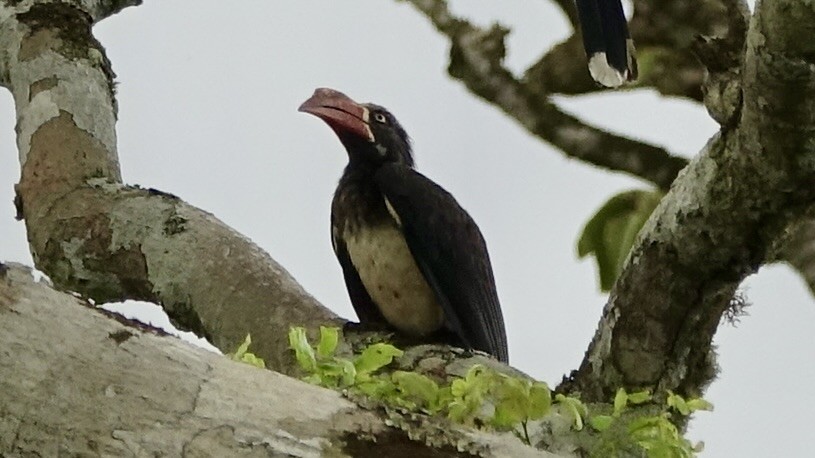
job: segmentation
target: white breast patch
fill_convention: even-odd
[[[422,275],[399,229],[388,224],[372,228],[359,228],[352,236],[346,231],[345,241],[350,258],[358,272],[364,286],[388,322],[403,333],[414,335],[426,335],[439,329],[443,322],[443,312],[436,300],[434,293]]]

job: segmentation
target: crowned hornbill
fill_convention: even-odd
[[[611,87],[619,86],[625,82],[635,80],[637,76],[637,65],[634,53],[634,47],[628,31],[627,23],[620,0],[576,0],[583,38],[584,47],[589,61],[588,65],[590,73],[593,79],[604,86]]]
[[[332,245],[342,268],[350,298],[361,324],[386,324],[407,335],[424,339],[441,338],[453,344],[486,352],[504,362],[508,360],[506,334],[486,245],[478,226],[448,192],[423,175],[415,171],[409,138],[394,116],[382,107],[372,104],[359,104],[340,92],[329,89],[318,89],[298,110],[318,116],[334,130],[348,153],[348,162],[334,195],[331,214]]]

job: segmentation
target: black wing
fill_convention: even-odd
[[[344,241],[338,233],[338,225],[332,211],[332,246],[342,268],[345,282],[351,302],[361,324],[379,323],[383,324],[387,322],[373,301],[362,283],[358,273],[351,260]]]
[[[460,207],[452,195],[430,180],[412,169],[398,164],[382,166],[375,176],[376,181],[398,219],[408,246],[422,273],[435,293],[444,311],[446,327],[458,336],[466,346],[487,352],[504,362],[508,360],[506,333],[486,244],[478,227],[466,211]]]
[[[623,82],[637,79],[637,69],[632,40],[630,38],[621,0],[577,0],[577,6],[583,38],[584,47],[589,61],[589,69],[593,79],[605,86],[611,87],[620,86]]]

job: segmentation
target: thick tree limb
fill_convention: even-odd
[[[766,261],[775,258],[774,245],[783,238],[785,228],[806,216],[815,202],[815,80],[815,9],[812,4],[793,0],[765,0],[758,5],[747,36],[747,49],[743,70],[744,103],[737,127],[714,138],[682,173],[642,231],[604,311],[599,329],[572,384],[590,399],[606,399],[616,386],[647,387],[663,391],[669,389],[684,394],[698,394],[715,373],[711,338],[739,283]]]
[[[304,326],[314,331],[321,325],[342,326],[345,322],[308,295],[280,265],[253,243],[207,213],[167,193],[122,185],[115,142],[115,106],[112,90],[112,73],[102,47],[91,35],[89,16],[68,3],[45,2],[14,15],[9,7],[3,10],[16,25],[2,29],[0,41],[9,51],[0,67],[6,70],[18,113],[18,142],[23,174],[18,186],[19,212],[25,219],[30,246],[37,267],[47,273],[60,288],[79,292],[99,302],[138,299],[160,303],[176,325],[204,336],[225,352],[234,351],[248,333],[254,338],[253,352],[264,358],[268,366],[286,374],[296,372],[287,337],[290,326]],[[482,357],[462,357],[446,348],[442,350],[458,368],[450,373],[459,374],[474,363],[494,364]],[[370,336],[354,334],[347,339],[352,346]],[[413,359],[436,358],[429,349],[429,356],[416,355]],[[380,332],[379,341],[388,336]]]
[[[98,2],[53,3],[41,2],[31,6],[6,2],[0,6],[4,19],[0,34],[3,52],[0,56],[0,74],[13,94],[18,116],[18,145],[23,176],[18,186],[19,212],[25,219],[31,251],[38,268],[48,273],[59,287],[80,292],[99,301],[134,299],[160,302],[177,325],[204,335],[225,352],[233,350],[249,332],[257,343],[257,351],[273,367],[284,372],[291,369],[286,334],[292,323],[308,326],[343,322],[304,291],[285,270],[258,247],[212,216],[166,193],[123,186],[117,157],[112,71],[101,46],[91,35],[90,6],[101,8]]]
[[[112,73],[101,46],[90,35],[90,24],[99,18],[83,2],[36,4],[0,2],[0,44],[0,79],[13,93],[18,113],[18,142],[23,173],[19,188],[21,214],[25,217],[35,261],[62,287],[79,290],[100,300],[135,298],[161,301],[178,323],[198,330],[228,352],[250,331],[260,346],[255,351],[284,372],[292,369],[283,336],[291,324],[317,325],[338,320],[309,296],[269,256],[210,216],[164,193],[122,186],[115,146],[115,105],[112,89]],[[751,32],[750,53],[744,67],[745,105],[735,129],[727,129],[688,168],[650,222],[613,294],[599,331],[572,385],[591,399],[604,399],[617,386],[669,388],[684,394],[700,390],[711,374],[710,338],[738,282],[766,259],[783,228],[810,209],[815,191],[813,187],[812,116],[812,50],[773,29],[789,8],[796,21],[815,19],[803,7],[779,0],[761,9]],[[559,110],[542,95],[531,92],[501,66],[504,30],[481,31],[450,17],[437,3],[419,1],[440,21],[436,26],[456,39],[450,71],[484,75],[483,81],[468,81],[474,92],[500,101],[503,110],[521,115],[528,130],[550,137],[564,148],[613,141],[616,137],[584,125]],[[0,441],[10,436],[14,447],[29,447],[17,439],[31,437],[32,450],[50,450],[71,423],[49,423],[29,415],[26,403],[11,415],[0,416]],[[204,440],[247,443],[242,433],[237,435],[233,417],[223,421],[224,430],[205,425]],[[126,434],[112,436],[138,452],[156,431],[125,428]],[[51,351],[77,375],[87,361],[71,346]],[[647,156],[615,157],[610,164],[632,173],[655,168],[637,162]],[[663,151],[662,172],[646,175],[661,187],[670,184],[672,157]],[[8,287],[15,279],[0,285],[0,303],[34,305]],[[620,139],[612,153],[658,151],[637,149],[638,142]],[[149,423],[118,404],[101,411],[135,418],[139,426]],[[28,417],[50,429],[47,436],[22,426]],[[107,395],[107,386],[85,385],[76,378],[76,386]],[[56,390],[55,400],[68,395],[63,407],[82,396]],[[0,364],[10,367],[21,360],[2,354]],[[17,322],[0,334],[21,337],[13,330],[24,325]],[[55,376],[40,378],[40,386],[55,386]],[[542,125],[535,112],[555,120],[554,124]],[[50,307],[76,315],[70,304]],[[9,317],[24,313],[13,305]],[[195,395],[185,408],[196,410]],[[99,414],[79,409],[84,418]],[[122,419],[103,417],[111,425]],[[49,340],[42,348],[59,347]],[[16,365],[12,372],[29,372]],[[38,360],[28,354],[21,361]]]
[[[0,264],[0,349],[0,397],[0,456],[286,456],[309,457],[332,456],[439,456],[550,457],[556,456],[525,446],[511,434],[491,434],[455,425],[440,419],[418,419],[383,409],[367,410],[343,398],[339,393],[309,385],[277,373],[261,370],[194,347],[155,330],[118,319],[78,299],[34,281],[25,268]]]

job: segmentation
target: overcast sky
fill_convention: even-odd
[[[335,87],[357,100],[375,102],[390,108],[413,138],[418,169],[452,192],[479,224],[488,242],[506,322],[512,364],[553,386],[579,362],[595,330],[606,297],[598,292],[594,263],[576,258],[575,243],[582,225],[604,201],[620,191],[648,186],[630,177],[605,172],[567,158],[473,96],[446,75],[448,43],[409,5],[385,0],[269,2],[259,1],[178,0],[171,2],[149,1],[103,22],[94,29],[118,73],[119,151],[125,182],[168,191],[212,213],[262,246],[317,298],[340,315],[355,318],[329,240],[329,204],[347,156],[331,130],[318,119],[295,111],[316,87]],[[815,320],[815,303],[802,281],[786,266],[771,266],[745,281],[744,289],[753,305],[738,327],[723,326],[716,337],[722,374],[706,394],[717,410],[700,414],[692,424],[691,438],[706,441],[704,456],[809,456],[809,417],[815,409],[815,350],[811,329]],[[662,99],[649,90],[561,100],[562,106],[595,124],[669,147],[673,153],[691,157],[717,129],[702,107],[681,101]],[[507,65],[519,73],[568,30],[566,22],[548,2],[463,0],[453,2],[454,10],[484,24],[497,20],[512,28]],[[5,91],[0,96],[0,186],[0,259],[30,263],[23,223],[13,221],[12,186],[19,179],[12,98]]]

